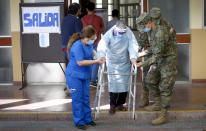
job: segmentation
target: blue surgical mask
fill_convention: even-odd
[[[113,30],[113,36],[116,38],[122,39],[123,37],[123,35],[125,32],[124,33],[116,31],[117,30]]]
[[[94,40],[88,40],[90,41],[85,40],[86,44],[89,45],[93,45],[97,38],[96,36]]]
[[[87,43],[85,44],[89,45],[93,45],[95,41],[96,40],[90,40],[85,42]]]
[[[150,32],[151,30],[151,28],[147,28],[147,27],[142,30],[145,32]]]
[[[122,39],[123,37],[123,35],[118,33],[117,36],[117,38]]]

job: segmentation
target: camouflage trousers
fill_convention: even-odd
[[[172,91],[175,83],[177,71],[177,67],[173,65],[169,66],[162,66],[159,68],[155,65],[151,65],[149,70],[145,78],[145,82],[147,87],[149,87],[149,90],[154,99],[154,97],[160,97],[161,103],[162,108],[168,109],[170,106],[171,99],[172,95]]]
[[[143,73],[142,86],[143,91],[149,93],[149,87],[147,87],[146,82],[146,77],[149,70],[150,66],[145,66],[143,69]],[[144,60],[145,62],[148,58],[146,55],[144,58]]]
[[[142,88],[144,92],[149,92],[149,89],[146,85],[146,77],[149,70],[149,66],[145,66],[143,69],[143,75],[142,84]]]

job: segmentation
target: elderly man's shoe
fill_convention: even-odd
[[[110,105],[109,115],[110,113],[110,115],[114,115],[116,110],[115,111],[116,106],[114,105]]]

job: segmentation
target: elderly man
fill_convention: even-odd
[[[138,44],[134,35],[130,29],[121,21],[120,20],[109,30],[108,30],[99,43],[97,50],[97,57],[102,58],[100,57],[106,58],[107,68],[108,72],[112,72],[121,74],[122,73],[130,73],[131,66],[131,62],[132,64],[136,64],[137,56],[136,56],[138,49]],[[126,108],[122,105],[125,104],[128,90],[129,76],[112,75],[108,75],[110,99],[110,109],[109,114],[114,114],[117,107],[120,110],[126,110]]]
[[[145,79],[147,87],[149,87],[149,89],[151,93],[154,98],[160,98],[161,111],[160,116],[156,119],[152,121],[152,124],[157,125],[165,123],[168,121],[168,115],[167,111],[170,106],[170,102],[172,97],[172,90],[175,83],[175,80],[177,72],[177,61],[176,42],[170,37],[170,33],[168,29],[164,26],[157,24],[157,20],[152,18],[146,13],[138,17],[137,21],[139,24],[144,25],[144,27],[143,31],[151,34],[151,38],[152,46],[151,52],[152,54],[150,58],[143,62],[137,63],[138,67],[144,66],[150,66],[150,68],[147,74]],[[153,80],[159,77],[159,81]]]

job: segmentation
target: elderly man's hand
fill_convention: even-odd
[[[131,62],[134,66],[136,63],[136,59],[132,58],[131,61]]]
[[[100,58],[96,60],[98,64],[102,64],[106,62],[106,60],[103,56],[102,58]]]
[[[137,65],[137,67],[141,67],[142,66],[142,62],[138,62]]]

